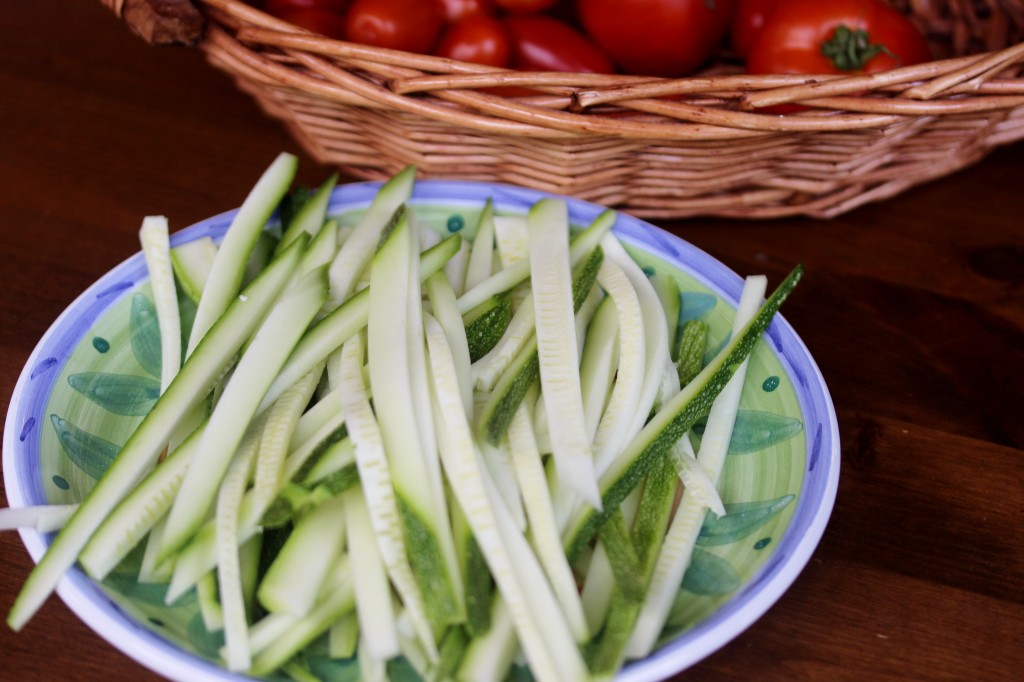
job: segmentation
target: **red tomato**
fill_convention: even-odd
[[[412,52],[428,53],[434,45],[442,27],[444,19],[441,5],[433,0],[355,0],[348,12],[346,19],[346,37],[349,41],[363,44]]]
[[[715,53],[729,25],[734,0],[577,0],[577,7],[584,29],[621,69],[632,74],[671,77],[682,76],[691,73]]]
[[[503,68],[508,66],[510,58],[510,40],[508,32],[499,20],[485,15],[474,15],[463,19],[450,27],[443,35],[435,53],[440,56],[462,61]]]
[[[770,14],[781,0],[738,0],[731,27],[731,45],[740,57],[746,57],[757,35],[763,28]]]
[[[544,10],[556,4],[559,0],[495,0],[496,4],[503,9],[515,13],[532,13]]]
[[[281,9],[273,13],[279,18],[290,23],[328,37],[341,40],[345,39],[345,23],[344,14],[330,11],[313,9]]]
[[[343,13],[348,5],[348,0],[265,0],[263,5],[266,12],[279,17],[279,12],[286,12],[292,10],[313,10]]]
[[[444,11],[445,21],[449,23],[454,23],[469,16],[480,15],[493,15],[495,11],[493,4],[493,0],[440,0]]]
[[[747,62],[750,73],[802,73],[817,74],[870,73],[931,60],[930,50],[922,34],[906,17],[879,0],[788,0],[779,3],[752,44]]]
[[[293,24],[332,38],[344,39],[344,14],[348,4],[348,0],[265,0],[264,9],[268,13]]]
[[[607,56],[593,43],[566,23],[545,15],[511,15],[503,19],[512,39],[512,67],[520,70],[555,71],[578,73],[611,73],[615,70]]]

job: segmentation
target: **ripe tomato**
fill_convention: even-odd
[[[548,8],[556,4],[559,0],[495,0],[496,4],[503,9],[515,13],[530,13],[539,12]]]
[[[741,57],[746,57],[758,33],[762,30],[770,14],[781,0],[738,0],[731,27],[731,44],[737,54]]]
[[[751,46],[747,62],[750,73],[804,73],[817,74],[870,73],[931,60],[930,50],[922,34],[906,17],[879,0],[787,0],[778,4]]]
[[[435,54],[441,56],[462,61],[503,68],[509,65],[511,47],[509,34],[499,20],[486,15],[474,15],[465,18],[454,24],[443,34]]]
[[[266,0],[263,4],[266,12],[275,16],[280,16],[280,12],[286,12],[294,10],[312,10],[343,13],[348,5],[348,0]]]
[[[520,70],[557,71],[576,73],[611,73],[615,70],[607,56],[593,43],[566,23],[545,15],[512,15],[505,17],[504,22],[512,40],[512,67]]]
[[[443,10],[440,4],[434,0],[355,0],[349,10],[346,19],[346,40],[367,45],[421,53],[429,53],[436,41],[443,24]]]
[[[443,7],[445,19],[446,23],[454,23],[469,16],[480,15],[493,15],[495,11],[493,4],[493,0],[440,0]]]
[[[344,22],[344,14],[349,0],[266,0],[264,7],[266,12],[292,24],[335,39],[344,39],[345,35]]]
[[[313,9],[289,9],[276,11],[275,16],[283,20],[295,25],[328,37],[341,40],[345,39],[345,20],[343,14],[329,11]]]
[[[580,19],[585,30],[622,70],[632,74],[672,77],[685,75],[696,69],[716,51],[729,25],[734,0],[576,0]]]

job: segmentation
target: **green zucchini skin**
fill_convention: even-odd
[[[498,342],[507,328],[512,317],[512,302],[509,294],[498,294],[463,316],[471,362],[475,362],[486,355]]]
[[[688,320],[682,327],[679,335],[675,353],[677,374],[679,378],[680,386],[684,386],[694,379],[702,368],[709,329],[707,323],[701,320]]]
[[[647,476],[661,459],[667,456],[674,443],[684,436],[697,420],[706,413],[741,363],[749,355],[779,309],[802,277],[803,269],[799,264],[787,277],[765,303],[754,318],[693,381],[690,385],[670,400],[627,447],[621,459],[604,474],[599,482],[602,493],[602,511],[588,509],[578,513],[571,523],[565,544],[567,556],[574,561],[632,490]]]

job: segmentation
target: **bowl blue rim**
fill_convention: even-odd
[[[808,436],[807,468],[792,520],[767,563],[756,572],[753,579],[708,618],[677,637],[648,658],[628,664],[616,678],[622,682],[645,682],[663,679],[698,662],[731,641],[765,613],[790,586],[808,562],[827,525],[836,497],[840,464],[838,426],[835,411],[824,378],[803,342],[781,314],[774,319],[766,334],[787,374],[794,378]],[[59,375],[63,362],[98,317],[123,294],[147,277],[143,255],[137,252],[101,277],[62,312],[37,344],[18,379],[6,419],[3,443],[3,471],[9,505],[19,506],[46,502],[37,460],[24,455],[38,450],[41,417],[54,383],[45,379]],[[254,679],[225,670],[182,649],[134,620],[77,567],[61,580],[57,592],[70,609],[101,637],[141,664],[171,679],[192,682]],[[637,218],[619,212],[614,229],[623,239],[681,267],[725,300],[736,305],[744,280],[710,255],[678,237]],[[545,195],[566,200],[572,222],[585,225],[607,208],[578,199],[503,184],[466,181],[418,180],[413,191],[412,203],[442,200],[451,205],[478,206],[491,197],[497,210],[523,211]],[[221,237],[238,209],[211,217],[177,232],[170,237],[173,246],[205,236]],[[331,198],[331,211],[367,204],[382,184],[377,181],[338,186]],[[51,537],[25,528],[19,533],[33,560],[38,562]],[[45,391],[32,388],[40,378]]]

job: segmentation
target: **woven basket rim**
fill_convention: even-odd
[[[281,120],[302,146],[320,162],[337,165],[356,177],[380,179],[410,163],[420,167],[425,176],[505,182],[576,196],[652,218],[705,214],[764,218],[798,214],[830,217],[973,163],[995,146],[1024,138],[1024,40],[975,54],[949,57],[869,75],[748,75],[718,64],[704,72],[677,79],[632,75],[512,71],[330,39],[294,26],[240,0],[191,0],[207,20],[200,46],[210,63],[230,75],[267,113]],[[984,0],[984,6],[1008,5],[1017,13],[1012,34],[1024,36],[1024,0]],[[959,9],[965,0],[948,0]]]

